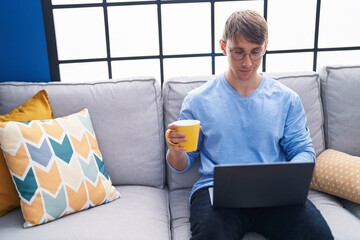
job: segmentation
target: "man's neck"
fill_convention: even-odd
[[[262,75],[261,74],[257,74],[254,78],[246,80],[242,80],[237,78],[236,75],[232,74],[230,71],[226,71],[225,73],[225,77],[227,81],[240,95],[244,97],[248,97],[260,84],[262,79]]]

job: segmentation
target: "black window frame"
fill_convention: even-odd
[[[47,44],[49,63],[51,81],[60,81],[60,73],[59,66],[63,63],[79,63],[99,61],[107,61],[109,78],[112,79],[111,61],[148,59],[160,59],[160,67],[161,85],[164,81],[164,67],[163,63],[165,58],[170,58],[205,57],[211,57],[211,73],[215,75],[215,58],[223,54],[215,52],[215,25],[214,6],[215,2],[223,2],[240,1],[238,0],[231,0],[227,1],[219,0],[197,0],[187,1],[182,0],[164,1],[158,0],[154,1],[150,1],[107,3],[105,0],[101,3],[83,4],[59,5],[52,5],[51,0],[42,0],[42,5],[44,22]],[[106,40],[106,44],[107,58],[67,60],[59,60],[58,57],[54,23],[53,10],[55,9],[74,8],[85,8],[88,7],[102,7],[104,12],[104,17]],[[123,57],[111,57],[110,52],[109,27],[108,20],[107,7],[115,6],[138,5],[149,5],[148,4],[157,5],[157,11],[159,35],[159,55],[149,56]],[[211,52],[202,54],[190,54],[164,55],[163,51],[162,30],[161,5],[169,4],[188,3],[200,3],[203,2],[207,2],[211,3]],[[321,7],[321,0],[317,0],[315,22],[314,41],[313,48],[301,49],[275,50],[268,50],[266,54],[264,55],[262,65],[262,71],[266,73],[266,56],[274,54],[295,53],[304,53],[308,52],[313,53],[313,71],[317,71],[317,58],[319,52],[344,51],[360,50],[360,46],[346,47],[323,48],[319,48],[318,44],[319,40],[319,31]],[[264,10],[263,15],[266,20],[267,18],[268,6],[268,0],[262,0],[264,4]],[[245,1],[255,1],[253,0],[242,0]]]

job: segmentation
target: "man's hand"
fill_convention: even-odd
[[[166,138],[166,142],[169,150],[167,156],[167,162],[174,168],[180,171],[184,169],[187,165],[187,161],[188,161],[184,147],[178,145],[178,143],[185,142],[187,141],[185,134],[185,133],[176,131],[178,126],[174,123],[170,123],[172,124],[169,124],[167,129],[168,133],[168,137]]]

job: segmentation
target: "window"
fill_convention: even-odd
[[[53,81],[87,81],[144,76],[153,76],[162,83],[169,78],[177,76],[218,74],[226,70],[227,65],[226,58],[222,55],[218,42],[222,34],[222,29],[227,18],[232,12],[242,9],[253,9],[263,14],[269,24],[269,39],[268,50],[263,60],[260,71],[274,72],[281,71],[310,71],[329,64],[359,64],[360,50],[360,31],[357,31],[357,10],[360,6],[358,0],[346,0],[342,1],[332,0],[323,1],[319,0],[244,0],[240,1],[208,0],[191,1],[179,0],[54,0],[42,0],[48,47],[51,76]]]

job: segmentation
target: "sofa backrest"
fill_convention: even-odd
[[[270,76],[279,81],[296,92],[301,99],[307,118],[307,123],[313,143],[315,151],[317,155],[321,153],[325,148],[324,130],[323,126],[324,120],[322,102],[320,92],[320,78],[318,73],[314,72],[293,72],[289,73],[267,73],[268,76]]]
[[[45,83],[6,83],[0,84],[0,114],[4,114],[17,107],[40,90],[45,89],[48,94],[55,117],[68,115],[79,111],[84,108],[88,108],[106,168],[109,173],[114,185],[135,184],[158,187],[163,187],[165,183],[165,171],[162,103],[160,83],[154,79],[128,79],[124,80],[90,83],[61,83],[57,82]]]
[[[320,97],[320,78],[318,74],[314,72],[300,72],[298,73],[267,73],[267,75],[271,76],[298,93],[302,101],[307,116],[308,124],[316,153],[318,154],[325,149],[324,137],[322,105]],[[173,121],[178,119],[182,101],[189,91],[204,84],[207,81],[214,78],[216,76],[199,76],[197,77],[178,77],[167,80],[164,84],[163,89],[164,112],[165,126]],[[168,185],[171,190],[183,188],[191,187],[200,176],[197,171],[199,166],[199,160],[197,164],[184,174],[177,174],[173,172],[168,167],[167,171]]]
[[[360,156],[360,96],[359,92],[360,86],[360,65],[356,66],[327,66],[319,70],[321,81],[321,91],[324,108],[325,123],[324,125],[325,129],[326,147],[334,149],[353,155]]]

